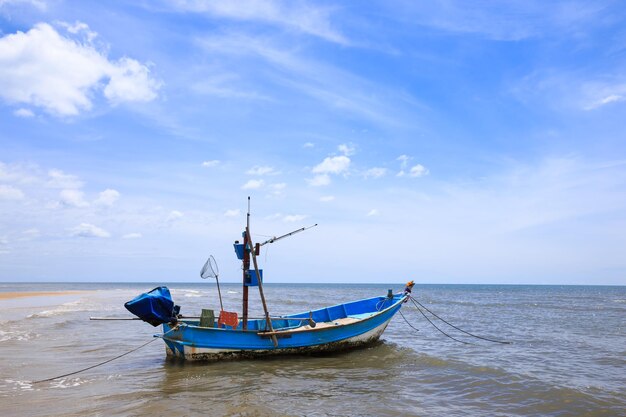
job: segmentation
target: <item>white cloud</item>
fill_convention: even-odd
[[[599,99],[598,99],[582,107],[586,110],[592,110],[606,105],[612,103],[620,102],[626,100],[626,96],[622,95],[615,94],[611,94]]]
[[[558,1],[548,2],[536,0],[493,2],[458,0],[447,0],[435,2],[403,2],[398,10],[407,20],[423,26],[430,26],[436,29],[452,32],[474,34],[494,40],[505,41],[514,41],[545,36],[574,36],[587,32],[593,27],[609,18],[607,11],[611,9],[604,2]]]
[[[380,214],[378,209],[371,209],[366,215],[367,217],[378,216]]]
[[[268,220],[276,220],[281,218],[282,217],[283,217],[282,213],[274,213],[274,214],[266,216],[265,219]]]
[[[81,223],[80,225],[70,230],[71,236],[80,237],[91,237],[106,238],[110,237],[110,233],[103,229],[92,224],[86,223]]]
[[[228,209],[224,214],[225,217],[236,217],[240,215],[240,210],[238,209]]]
[[[312,172],[318,174],[339,174],[346,171],[349,168],[351,161],[347,156],[343,155],[344,156],[327,157],[319,164],[312,169]]]
[[[174,210],[170,212],[166,220],[171,222],[179,219],[183,217],[184,215],[183,213],[177,210]]]
[[[331,195],[327,196],[324,196],[320,197],[320,201],[323,202],[329,202],[335,200],[335,197]]]
[[[417,164],[410,169],[409,174],[412,177],[420,177],[429,174],[429,170],[422,165],[421,164]]]
[[[259,176],[266,175],[276,175],[280,173],[276,171],[275,171],[273,167],[267,166],[255,166],[246,172],[246,174],[251,175]]]
[[[355,147],[351,144],[342,144],[338,146],[338,150],[344,154],[344,155],[349,156],[353,155],[355,151]]]
[[[250,180],[244,184],[241,188],[244,190],[253,189],[258,189],[262,187],[265,183],[264,180],[258,180],[252,179],[254,180]]]
[[[379,178],[387,174],[387,169],[385,168],[375,167],[370,169],[369,169],[362,175],[366,178]]]
[[[137,239],[142,237],[142,234],[140,233],[132,232],[134,233],[129,233],[122,236],[122,239]]]
[[[329,185],[331,181],[329,175],[325,174],[320,174],[322,175],[317,175],[311,179],[307,179],[308,185],[316,187]]]
[[[27,32],[18,32],[0,38],[0,97],[10,103],[28,104],[39,107],[52,114],[62,116],[76,116],[82,111],[91,109],[94,93],[104,86],[104,95],[113,104],[128,101],[149,101],[155,99],[161,83],[149,77],[149,68],[130,58],[125,57],[116,62],[109,61],[105,54],[97,50],[89,40],[93,33],[85,26],[75,32],[87,32],[87,40],[83,42],[60,34],[49,24],[39,23]]]
[[[209,160],[202,162],[202,166],[207,168],[214,167],[220,164],[220,161],[218,160]]]
[[[84,194],[82,191],[74,189],[68,189],[60,191],[60,200],[63,205],[81,208],[90,206],[88,202],[84,200]]]
[[[311,142],[307,142],[303,144],[303,148],[312,148],[316,145],[315,144]]]
[[[401,169],[405,169],[407,166],[408,162],[411,158],[408,156],[403,154],[398,157],[397,160],[400,161],[401,167]]]
[[[113,189],[108,189],[99,193],[99,197],[94,201],[94,204],[99,205],[108,206],[112,206],[120,197],[120,193]]]
[[[5,200],[20,200],[24,198],[24,193],[19,189],[9,185],[4,185],[0,184],[0,200],[4,199]]]
[[[17,6],[23,4],[31,5],[33,7],[41,11],[45,11],[47,8],[46,2],[43,0],[0,0],[0,15],[3,7],[12,6]]]
[[[303,215],[297,214],[299,215],[287,215],[283,217],[283,221],[289,223],[302,221],[308,217],[307,215]]]
[[[272,191],[272,195],[273,194],[277,196],[282,194],[285,189],[286,189],[287,185],[286,183],[274,183],[276,184],[271,184],[270,187]]]
[[[178,0],[173,3],[179,10],[205,13],[222,18],[229,18],[234,20],[263,22],[280,26],[295,31],[318,37],[328,41],[343,44],[347,44],[345,37],[334,29],[330,22],[330,9],[318,7],[308,3],[274,0],[239,0],[234,2],[227,0],[200,1],[196,0]]]
[[[48,173],[49,180],[47,182],[47,186],[53,188],[60,188],[71,189],[80,188],[83,186],[83,182],[79,180],[76,176],[64,173],[63,171],[55,169],[51,169]]]
[[[34,117],[34,113],[29,109],[23,108],[22,108],[15,110],[13,113],[15,116],[23,118],[29,118]]]

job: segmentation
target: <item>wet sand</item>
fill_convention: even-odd
[[[29,297],[50,296],[62,296],[66,295],[83,294],[91,291],[48,291],[44,292],[38,291],[40,292],[0,292],[0,300],[8,300],[12,299]]]

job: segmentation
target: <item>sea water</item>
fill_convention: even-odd
[[[0,300],[0,416],[180,416],[184,415],[245,416],[626,416],[626,287],[563,286],[415,285],[414,298],[454,325],[478,335],[512,342],[505,345],[474,339],[431,317],[441,329],[453,337],[473,344],[461,344],[445,336],[429,324],[410,302],[401,309],[406,319],[420,331],[412,330],[399,314],[394,317],[379,343],[359,350],[322,356],[301,356],[201,364],[168,362],[161,339],[113,362],[79,374],[40,384],[31,382],[75,371],[127,352],[149,341],[160,329],[138,321],[90,321],[89,316],[129,316],[122,303],[158,284],[4,284],[0,284],[1,292],[34,291],[88,291],[83,293]],[[367,297],[386,295],[388,287],[400,291],[401,285],[266,284],[265,293],[272,315],[300,312]],[[182,306],[181,314],[199,315],[201,308],[219,308],[215,283],[200,282],[192,284],[168,284],[176,303]],[[223,284],[222,293],[226,310],[241,311],[241,284]],[[251,315],[262,315],[261,305],[255,288],[251,288]]]

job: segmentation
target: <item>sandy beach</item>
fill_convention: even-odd
[[[7,300],[12,299],[29,297],[50,296],[61,296],[66,295],[83,294],[91,291],[39,291],[37,292],[0,292],[0,300]]]

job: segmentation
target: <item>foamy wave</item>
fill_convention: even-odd
[[[183,296],[188,297],[201,297],[202,295],[203,294],[188,293]]]
[[[87,300],[78,300],[71,302],[65,303],[55,308],[48,310],[46,310],[28,315],[27,318],[41,318],[50,317],[58,315],[77,312],[92,311],[100,311],[104,309],[101,306]],[[111,310],[109,308],[104,310]]]
[[[9,379],[5,379],[4,382],[5,382],[7,387],[9,387],[14,390],[33,391],[34,389],[31,381],[22,381]]]
[[[226,292],[229,294],[240,294],[236,291],[233,291],[229,290]]]
[[[0,342],[11,341],[9,340],[20,341],[26,341],[31,340],[36,338],[40,335],[32,332],[18,331],[6,331],[0,330]]]
[[[56,380],[51,382],[51,387],[54,388],[58,388],[62,389],[74,387],[79,386],[83,384],[88,382],[88,380],[79,378],[74,378],[70,379],[64,379]]]

